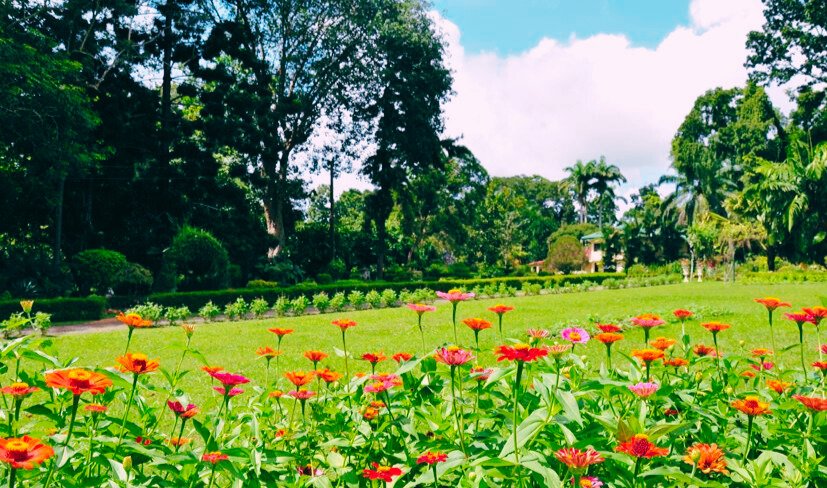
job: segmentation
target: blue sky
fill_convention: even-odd
[[[689,0],[443,0],[434,0],[434,6],[444,17],[458,25],[462,33],[462,45],[471,53],[486,51],[507,55],[523,51],[535,46],[540,39],[547,37],[559,40],[568,40],[572,34],[582,38],[601,33],[625,34],[634,45],[653,48],[677,25],[689,25]]]

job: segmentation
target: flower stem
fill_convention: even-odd
[[[438,480],[437,469],[437,465],[435,464],[431,464],[434,480],[434,487],[437,488],[439,487]]]
[[[346,338],[345,329],[342,329],[342,337],[344,353],[345,366],[345,370],[346,374],[345,373],[346,381],[349,382],[350,380],[349,374],[348,359],[348,355],[347,351]]]
[[[769,326],[771,334],[771,340],[773,351],[773,352],[777,354],[773,325],[773,312],[772,310],[768,310],[768,318]]]
[[[749,453],[751,444],[753,424],[753,417],[748,415],[748,420],[747,439],[743,456],[743,461],[745,461]]]
[[[422,314],[418,314],[418,327],[420,334],[422,345],[422,354],[424,355],[426,351],[426,347],[424,335],[424,331],[422,327]]]
[[[458,344],[458,337],[456,323],[456,316],[457,306],[458,302],[452,302],[452,318],[453,328],[455,339],[455,344]]]
[[[516,464],[519,465],[519,453],[517,433],[518,427],[519,397],[521,383],[524,363],[522,361],[518,361],[515,381],[514,392],[513,424],[513,439]],[[558,384],[559,382],[559,367],[558,369]],[[557,384],[554,388],[556,393]]]
[[[503,314],[498,314],[498,326],[500,338],[501,342],[504,342],[504,338],[503,334],[502,325]]]
[[[129,326],[128,331],[128,337],[124,354],[128,353],[134,330],[134,328]]]
[[[459,434],[461,449],[467,456],[464,437],[464,428],[462,420],[461,406],[457,402],[455,373],[456,367],[452,365],[450,369],[451,378],[451,382],[452,404],[456,421],[458,434]]]
[[[124,414],[121,421],[121,426],[119,438],[118,443],[115,450],[116,455],[122,443],[124,437],[125,431],[125,424],[134,398],[134,394],[136,390],[138,378],[138,373],[133,374],[133,379],[132,386]]]
[[[9,476],[9,480],[8,487],[10,488],[14,488],[16,480],[16,469],[14,468],[10,468]]]
[[[805,381],[806,383],[807,371],[804,356],[804,351],[803,328],[803,323],[798,323],[799,334],[800,350],[800,356],[802,368],[803,373],[805,377]]]

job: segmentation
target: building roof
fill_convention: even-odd
[[[583,242],[588,242],[600,239],[603,239],[604,237],[601,231],[598,231],[593,233],[582,236],[580,240]]]

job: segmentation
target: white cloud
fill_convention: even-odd
[[[610,162],[619,165],[634,187],[654,181],[668,169],[671,138],[699,95],[711,88],[743,85],[747,79],[745,39],[748,32],[760,28],[763,20],[761,0],[692,0],[690,7],[690,25],[676,27],[655,49],[633,46],[625,36],[601,34],[582,39],[574,38],[564,42],[545,38],[528,51],[504,57],[490,53],[466,53],[462,45],[461,32],[456,25],[434,13],[448,45],[449,61],[455,76],[455,95],[446,106],[446,136],[463,136],[463,142],[474,151],[492,175],[539,174],[555,179],[564,176],[564,167],[579,159],[592,159],[604,154]],[[786,98],[779,89],[772,93],[777,104]]]

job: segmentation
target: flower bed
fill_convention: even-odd
[[[827,475],[821,453],[827,451],[825,360],[805,363],[805,351],[822,343],[817,329],[827,316],[827,307],[813,307],[794,312],[781,300],[767,298],[754,305],[767,313],[766,346],[741,355],[719,348],[719,337],[739,325],[696,321],[690,310],[676,310],[672,319],[644,313],[621,324],[594,324],[587,328],[568,327],[556,338],[544,329],[530,329],[519,343],[503,336],[501,324],[521,311],[508,306],[490,307],[491,317],[462,319],[462,307],[472,294],[455,290],[439,295],[450,303],[453,317],[453,343],[427,351],[424,344],[386,357],[381,351],[351,357],[348,332],[359,324],[344,317],[333,321],[329,332],[341,337],[341,351],[304,351],[308,368],[284,372],[278,358],[290,347],[292,330],[273,327],[271,341],[255,351],[268,368],[265,381],[256,385],[229,364],[213,365],[206,357],[200,372],[180,369],[187,355],[200,356],[188,342],[197,331],[191,324],[180,326],[187,339],[178,362],[160,365],[149,351],[133,351],[132,338],[150,333],[150,320],[134,315],[118,316],[129,330],[127,343],[113,346],[112,367],[98,370],[70,366],[41,352],[38,338],[26,337],[7,342],[3,350],[5,412],[8,418],[0,444],[0,465],[9,485],[104,486],[111,480],[122,486],[233,486],[237,479],[249,486],[487,486],[665,487],[670,486],[825,486]],[[471,344],[457,344],[456,328],[467,326],[478,334],[495,334],[500,340],[494,363],[480,363],[481,352]],[[179,383],[184,374],[211,377],[212,400],[195,405]],[[604,343],[606,354],[600,365],[587,363],[577,354],[588,341]],[[800,330],[799,344],[776,349],[774,330],[782,325]],[[411,322],[423,330],[434,307],[410,303]],[[618,340],[640,345],[628,356],[612,357],[612,347]],[[344,355],[344,370],[329,370],[326,359],[335,352]]]

